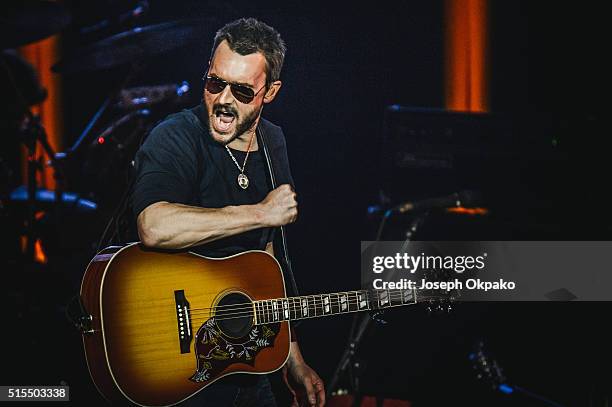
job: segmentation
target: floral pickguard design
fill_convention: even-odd
[[[252,365],[258,352],[263,348],[273,346],[275,338],[279,331],[280,324],[258,325],[252,327],[248,334],[240,338],[230,338],[224,335],[218,328],[213,317],[205,322],[198,330],[195,340],[195,353],[197,361],[197,371],[189,380],[200,383],[208,381],[217,377],[228,366],[235,363],[244,363]]]

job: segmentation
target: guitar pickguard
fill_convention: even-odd
[[[275,339],[279,332],[280,324],[255,325],[250,329],[249,333],[241,338],[231,338],[223,334],[218,328],[213,317],[205,322],[198,330],[194,344],[197,363],[197,370],[190,380],[200,383],[209,381],[216,378],[229,366],[236,363],[242,363],[253,365],[257,354],[261,349],[273,346]]]

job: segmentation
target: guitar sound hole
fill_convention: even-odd
[[[251,300],[245,294],[233,292],[228,294],[221,298],[216,307],[215,318],[216,325],[223,334],[227,336],[237,338],[247,335],[253,325],[253,310]]]

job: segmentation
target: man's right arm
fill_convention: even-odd
[[[229,206],[221,208],[203,208],[162,201],[154,203],[148,206],[138,215],[137,222],[139,236],[144,246],[167,249],[182,249],[203,244],[258,228],[282,226],[295,221],[297,217],[297,207],[296,194],[288,184],[280,186],[268,194],[264,200],[259,203],[251,205]]]

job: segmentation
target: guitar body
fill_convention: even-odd
[[[91,317],[89,332],[82,335],[89,370],[95,384],[104,397],[114,403],[132,403],[145,406],[165,406],[179,403],[224,376],[239,373],[264,374],[280,369],[288,358],[290,341],[288,321],[257,325],[252,301],[286,297],[284,282],[279,263],[266,252],[252,251],[222,259],[211,259],[188,252],[174,253],[150,251],[136,243],[123,247],[110,247],[99,253],[88,266],[81,286],[81,299],[86,311]]]

